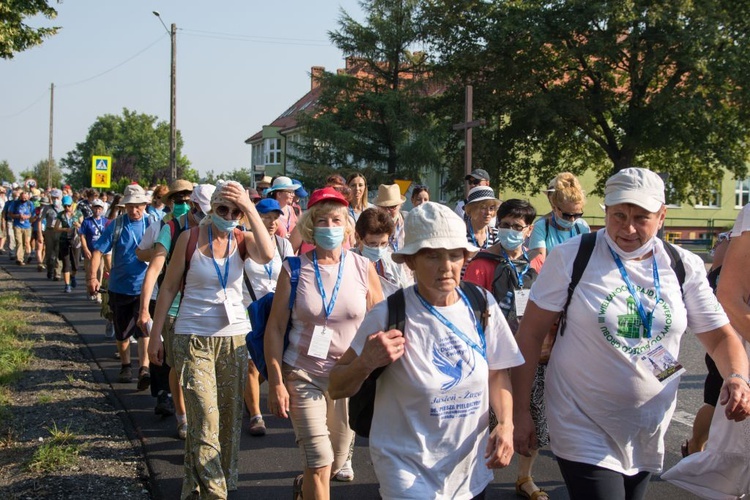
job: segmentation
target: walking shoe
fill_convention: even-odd
[[[143,391],[149,388],[150,384],[150,375],[148,367],[141,367],[139,370],[137,388],[138,391]]]
[[[61,278],[58,276],[54,276],[53,281],[60,281]]]
[[[26,265],[25,262],[20,260],[16,260],[16,264],[20,266],[24,266]]]
[[[42,264],[38,264],[37,267],[37,271],[40,272],[44,271],[47,268]]]
[[[155,407],[154,412],[156,415],[169,416],[173,415],[175,412],[174,406],[171,395],[162,389],[157,396],[157,403]]]
[[[66,284],[64,288],[64,293],[72,293],[72,289],[70,285]]]
[[[105,337],[110,338],[114,338],[115,336],[115,329],[114,325],[112,321],[108,321],[105,327]]]
[[[28,256],[26,260],[27,265],[28,264],[31,263],[32,259],[32,256]]]
[[[187,422],[178,423],[177,426],[177,434],[179,439],[184,440],[186,439],[187,435]]]
[[[132,380],[132,368],[129,366],[122,366],[122,367],[119,373],[118,380],[119,383],[130,383]]]
[[[77,281],[75,276],[71,276],[70,284],[72,288],[76,288],[77,284]]]
[[[53,278],[53,272],[52,272],[49,270],[48,269],[47,275],[47,279],[50,280]]]
[[[250,436],[264,436],[266,433],[266,428],[264,420],[261,416],[255,416],[251,421],[248,429]]]
[[[347,460],[339,471],[334,474],[333,480],[341,482],[351,482],[354,478],[354,474],[351,460]]]

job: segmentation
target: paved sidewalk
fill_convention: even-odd
[[[174,417],[164,419],[153,414],[155,400],[148,391],[136,392],[136,383],[120,384],[116,382],[120,365],[113,355],[116,350],[114,340],[104,338],[104,321],[99,315],[99,306],[87,300],[83,277],[72,294],[64,294],[62,282],[46,280],[46,273],[37,273],[35,265],[20,267],[6,261],[0,264],[12,277],[26,282],[30,288],[50,304],[50,309],[62,315],[76,330],[91,352],[94,375],[120,404],[132,426],[130,431],[142,444],[152,478],[154,498],[179,499],[182,479],[183,442],[177,439]],[[292,493],[292,480],[301,470],[301,460],[289,422],[272,416],[265,416],[269,434],[259,438],[243,433],[240,449],[240,489],[229,498],[289,499]],[[700,352],[693,346],[688,350],[691,360],[682,359],[691,374],[683,378],[678,405],[678,412],[682,420],[673,421],[667,439],[666,469],[678,462],[679,444],[689,432],[690,417],[700,405],[702,396],[702,380],[705,375]],[[366,440],[357,439],[354,461],[355,479],[353,483],[332,483],[332,499],[379,499],[377,482],[371,464]],[[549,492],[552,499],[568,499],[567,493],[551,453],[547,449],[542,451],[534,471],[536,483]],[[514,499],[515,461],[510,467],[495,474],[496,480],[489,488],[487,498],[498,499]],[[689,500],[695,497],[657,478],[652,481],[647,498],[652,499],[672,499]],[[132,347],[134,373],[137,373],[137,348]],[[266,410],[266,384],[263,384],[262,410]],[[243,422],[243,430],[250,424],[247,414]],[[687,338],[685,344],[698,342]]]

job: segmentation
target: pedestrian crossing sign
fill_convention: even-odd
[[[111,156],[92,156],[92,167],[91,186],[97,188],[111,188]]]

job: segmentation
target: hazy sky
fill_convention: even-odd
[[[6,159],[16,174],[48,156],[50,84],[55,83],[53,156],[59,161],[84,138],[97,117],[106,114],[121,114],[124,107],[169,121],[170,39],[153,10],[159,11],[166,25],[177,24],[177,125],[185,142],[183,152],[201,174],[213,169],[216,173],[250,166],[251,148],[243,141],[279,115],[310,88],[309,67],[319,65],[331,71],[344,65],[343,55],[328,41],[327,31],[336,30],[341,7],[358,20],[363,17],[357,0],[333,0],[217,1],[67,0],[54,5],[59,14],[56,20],[34,19],[28,24],[63,27],[59,34],[46,40],[41,46],[19,53],[10,61],[0,59],[0,160]]]

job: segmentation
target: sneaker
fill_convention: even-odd
[[[94,299],[97,304],[101,305],[102,303],[102,299],[101,294],[96,294],[95,298]],[[114,336],[114,333],[113,334]]]
[[[72,288],[76,288],[77,284],[77,281],[75,276],[71,276],[70,283],[70,284]]]
[[[43,272],[46,268],[43,264],[38,264],[37,267],[37,271],[39,272]]]
[[[336,481],[343,482],[351,482],[354,478],[354,474],[351,460],[347,460],[339,471],[334,475],[332,479]]]
[[[248,429],[250,436],[264,436],[266,433],[266,428],[264,420],[261,416],[255,416],[251,421]]]
[[[129,366],[122,366],[122,367],[119,373],[118,380],[119,383],[130,383],[132,380],[132,368]]]
[[[28,256],[26,260],[27,265],[28,264],[31,263],[32,259],[32,256]]]
[[[138,391],[143,391],[149,388],[150,384],[150,375],[148,367],[141,367],[139,370],[137,388]]]
[[[163,390],[157,395],[157,403],[153,412],[157,415],[168,416],[174,415],[175,411],[171,395]]]
[[[71,285],[66,284],[64,288],[64,293],[72,293],[72,290]]]
[[[186,439],[187,433],[187,422],[181,422],[183,423],[178,423],[177,428],[177,434],[179,439],[184,440]]]
[[[16,264],[20,266],[25,266],[26,264],[25,262],[20,260],[16,260]]]
[[[115,336],[115,328],[113,322],[109,321],[108,321],[105,327],[105,337],[110,338],[114,338]]]
[[[60,281],[60,277],[58,276],[54,276],[53,281]]]

